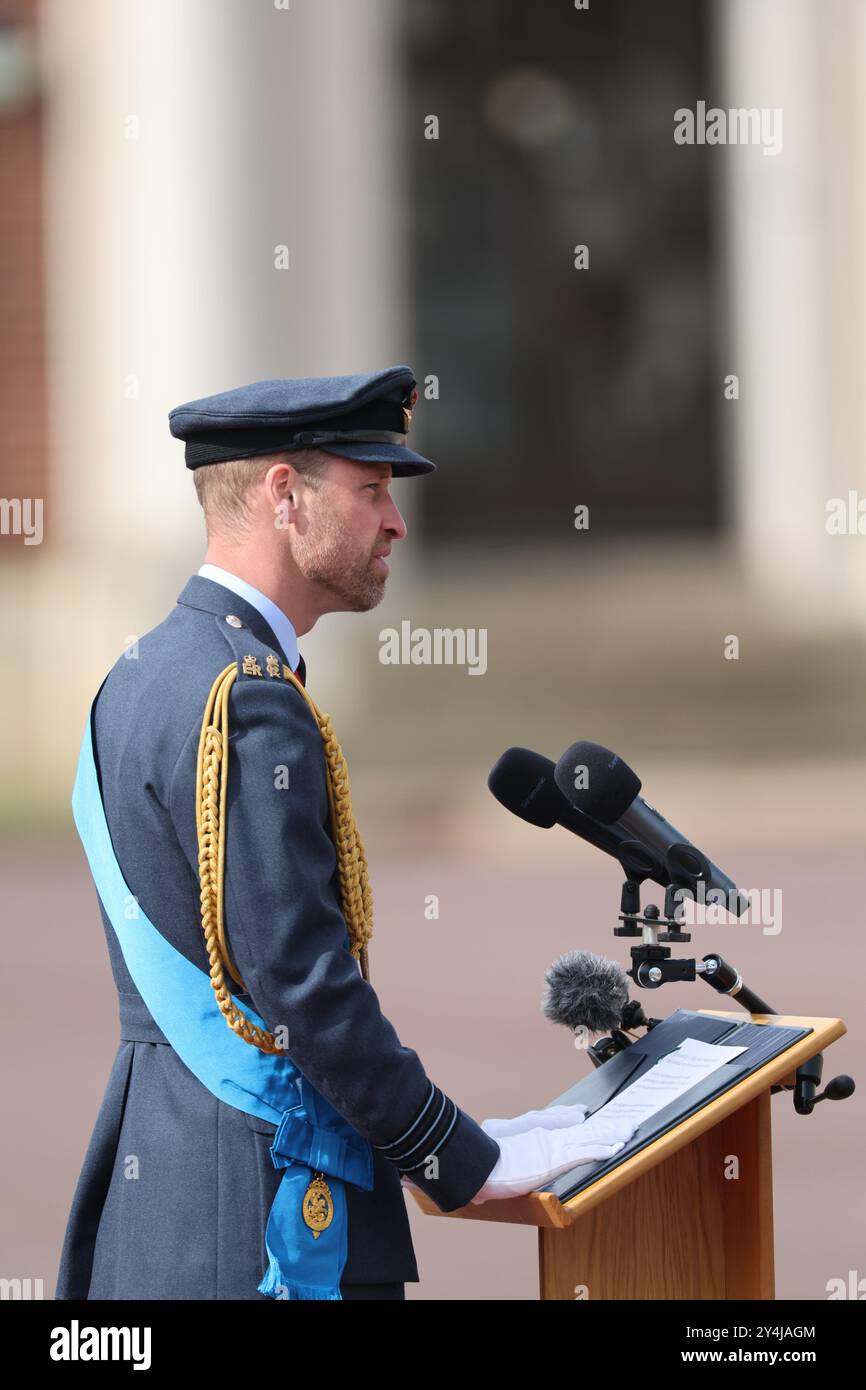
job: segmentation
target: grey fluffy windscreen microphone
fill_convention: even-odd
[[[546,990],[542,1000],[542,1011],[545,1017],[574,1031],[579,1028],[602,1033],[621,1026],[623,1012],[628,1002],[628,979],[617,962],[590,952],[574,950],[561,956],[550,966],[545,976]]]

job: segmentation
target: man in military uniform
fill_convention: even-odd
[[[445,1209],[531,1189],[576,1162],[574,1148],[520,1162],[520,1133],[573,1135],[583,1110],[479,1125],[429,1078],[416,1052],[400,1041],[366,975],[366,942],[372,919],[362,860],[334,734],[308,694],[297,640],[327,611],[368,611],[383,597],[390,548],[407,530],[389,491],[390,479],[434,470],[405,443],[417,392],[410,368],[394,367],[364,376],[261,382],[179,407],[170,414],[171,432],[182,440],[208,526],[207,562],[185,585],[171,614],[112,667],[95,699],[89,725],[99,804],[125,906],[110,903],[79,813],[78,822],[94,875],[120,1007],[121,1039],[69,1216],[56,1293],[59,1299],[249,1299],[272,1293],[288,1277],[269,1239],[283,1170],[302,1178],[303,1215],[287,1238],[298,1279],[288,1297],[399,1298],[418,1275],[401,1182],[412,1182]],[[338,1207],[333,1188],[344,1177],[348,1241],[336,1262],[339,1286],[322,1295],[308,1265]],[[265,1088],[239,1082],[239,1061],[269,1067],[267,1086],[297,1079],[298,1097],[262,1106]],[[196,1017],[189,981],[204,988],[217,1029],[196,1053]],[[227,1072],[212,1082],[213,1041],[236,1046]],[[226,769],[221,814],[207,751]],[[162,1012],[173,980],[189,1018]],[[611,1136],[596,1135],[597,1157],[607,1156]],[[136,955],[146,938],[155,956]],[[260,1285],[270,1255],[271,1280]]]

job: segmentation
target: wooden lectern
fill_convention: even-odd
[[[709,1299],[771,1300],[775,1298],[770,1087],[775,1084],[793,1085],[795,1069],[847,1032],[842,1020],[755,1014],[751,1022],[810,1027],[813,1031],[564,1203],[553,1193],[543,1192],[442,1212],[424,1192],[409,1188],[422,1211],[432,1216],[533,1225],[539,1227],[539,1284],[541,1300]],[[748,1013],[700,1010],[736,1022],[748,1021]],[[726,1176],[732,1155],[739,1161],[739,1177]]]

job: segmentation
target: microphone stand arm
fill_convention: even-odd
[[[694,980],[700,975],[711,988],[736,1000],[751,1014],[778,1015],[777,1011],[745,984],[737,968],[716,953],[710,953],[699,962],[693,959],[673,958],[668,942],[690,942],[691,934],[681,930],[684,907],[681,889],[692,886],[672,883],[666,889],[664,919],[655,903],[640,911],[640,879],[629,877],[623,885],[619,918],[623,925],[614,928],[614,936],[642,937],[641,945],[631,946],[632,968],[626,972],[641,988],[656,989],[666,982]],[[794,1089],[794,1107],[797,1113],[810,1114],[817,1103],[824,1099],[844,1099],[854,1092],[854,1081],[848,1076],[834,1077],[820,1094],[815,1093],[822,1080],[823,1054],[819,1053],[797,1068],[793,1087],[784,1083],[771,1087],[772,1093]],[[621,1030],[615,1030],[611,1039],[603,1039],[595,1046],[601,1048],[596,1065],[631,1042]],[[631,1022],[625,1026],[655,1026],[659,1020],[647,1020],[640,1005],[630,1000]]]

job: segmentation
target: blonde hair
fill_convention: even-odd
[[[322,485],[324,472],[330,462],[331,456],[321,450],[308,448],[246,458],[228,460],[218,463],[201,465],[192,472],[199,503],[203,510],[208,534],[221,527],[229,530],[246,529],[252,518],[249,502],[251,492],[262,480],[270,467],[281,461],[290,463],[312,488],[317,489]]]

